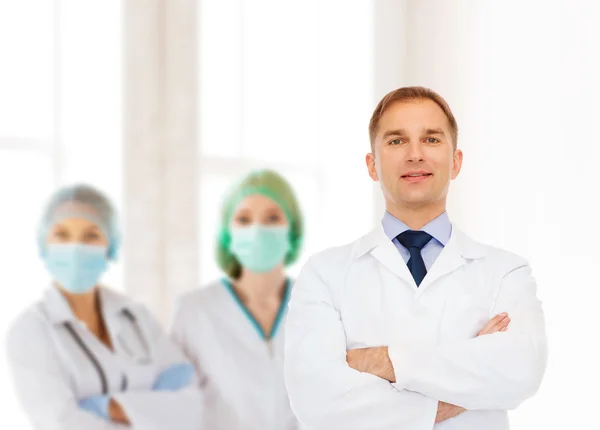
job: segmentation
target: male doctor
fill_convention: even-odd
[[[547,358],[544,316],[529,265],[522,257],[474,241],[452,224],[446,212],[446,200],[450,182],[458,176],[464,155],[457,147],[458,124],[443,97],[423,87],[407,87],[390,92],[378,103],[369,125],[371,152],[365,157],[370,177],[380,183],[387,209],[380,226],[351,244],[323,251],[309,259],[295,283],[287,317],[285,337],[285,376],[292,407],[299,420],[309,429],[320,430],[502,430],[509,428],[507,409],[515,408],[539,389]]]

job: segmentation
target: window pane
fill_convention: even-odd
[[[44,203],[52,190],[53,179],[52,172],[52,158],[35,152],[2,150],[0,154],[0,194],[2,198],[2,209],[0,228],[0,261],[11,263],[2,265],[2,273],[7,285],[15,285],[14,289],[1,289],[0,294],[10,294],[10,300],[0,300],[0,318],[9,318],[14,315],[16,310],[21,308],[43,289],[47,278],[38,258],[35,233],[38,220]]]
[[[59,10],[61,27],[59,38],[61,48],[60,69],[60,143],[61,155],[59,183],[86,181],[101,188],[119,201],[121,188],[122,144],[121,106],[122,94],[122,55],[121,14],[121,2],[112,0],[100,2],[62,2]]]
[[[199,130],[201,150],[206,154],[222,156],[241,156],[241,106],[240,102],[241,92],[241,58],[242,40],[240,20],[241,6],[240,0],[201,0],[198,9],[198,28],[199,38],[198,47],[199,69]]]
[[[314,159],[317,140],[319,90],[318,69],[318,12],[316,0],[293,3],[274,0],[245,2],[243,32],[243,91],[241,99],[243,110],[243,138],[245,155],[258,159],[272,161],[307,161]]]
[[[49,142],[53,134],[54,72],[54,2],[49,0],[0,1],[0,56],[2,63],[0,70],[0,135],[15,138],[35,138],[43,142]]]
[[[111,0],[100,2],[61,2],[58,10],[60,25],[59,43],[61,48],[60,63],[60,82],[59,105],[61,114],[59,119],[60,133],[60,170],[57,174],[59,185],[84,182],[97,187],[109,197],[119,211],[122,205],[122,76],[121,1]],[[103,279],[104,284],[116,289],[122,290],[122,265],[120,261],[112,264]]]
[[[314,0],[298,3],[263,0],[251,2],[204,0],[200,8],[199,78],[200,118],[200,144],[203,155],[234,156],[271,163],[302,163],[312,167],[317,163],[323,147],[333,145],[342,151],[368,148],[367,123],[373,107],[373,29],[372,2],[318,2]],[[340,8],[344,8],[344,20],[339,19]]]
[[[4,420],[11,423],[10,428],[21,429],[30,428],[13,394],[6,362],[4,347],[5,343],[4,339],[6,331],[13,319],[37,298],[48,284],[49,279],[38,256],[35,238],[36,225],[43,203],[51,191],[53,182],[51,158],[31,151],[5,151],[0,151],[0,196],[2,196],[2,212],[0,216],[0,263],[4,287],[0,291],[0,382],[0,400],[3,406]]]

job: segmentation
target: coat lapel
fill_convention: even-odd
[[[481,258],[486,255],[486,247],[474,241],[457,228],[453,226],[452,234],[448,242],[429,270],[418,288],[404,260],[390,239],[385,235],[382,226],[378,226],[370,233],[358,241],[357,252],[357,258],[369,252],[380,264],[399,278],[406,282],[420,295],[432,284],[445,276],[454,272],[472,260]]]
[[[448,242],[429,270],[420,286],[418,295],[422,294],[430,285],[447,275],[452,273],[469,263],[469,261],[484,257],[486,253],[486,248],[482,245],[476,242],[471,239],[457,228],[453,226],[452,234]]]
[[[60,292],[57,287],[51,285],[44,291],[43,304],[47,316],[53,324],[61,324],[70,321],[77,321],[67,301]]]
[[[402,257],[390,239],[386,236],[382,226],[380,225],[359,241],[357,249],[357,256],[359,257],[369,253],[384,267],[398,277],[410,285],[416,290],[416,285],[408,268]]]

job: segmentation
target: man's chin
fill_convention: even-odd
[[[400,204],[402,206],[409,208],[418,208],[430,206],[436,204],[439,200],[435,199],[430,196],[422,195],[411,195],[409,196],[403,196],[397,200]]]
[[[429,196],[423,193],[410,193],[412,194],[400,196],[399,200],[408,205],[425,205],[430,204],[435,200]]]

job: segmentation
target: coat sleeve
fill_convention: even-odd
[[[7,359],[17,398],[34,429],[55,430],[115,430],[128,428],[126,426],[106,421],[84,410],[80,409],[77,398],[70,384],[69,376],[62,366],[61,361],[55,349],[50,329],[42,316],[31,312],[22,315],[13,325],[7,334],[6,343]]]
[[[285,378],[292,408],[301,423],[309,428],[317,430],[383,430],[396,429],[429,430],[433,428],[437,410],[437,400],[418,393],[396,389],[389,382],[366,373],[361,373],[349,367],[346,361],[346,338],[340,315],[334,304],[328,283],[317,266],[317,256],[311,259],[302,270],[294,286],[285,326],[285,349],[284,366]]]
[[[413,345],[392,345],[388,351],[394,367],[398,387],[418,392],[431,397],[472,410],[483,409],[513,409],[536,392],[541,384],[547,360],[547,347],[544,318],[541,302],[536,298],[536,285],[527,262],[523,262],[503,276],[492,314],[507,312],[511,320],[507,331],[434,347],[418,348]]]
[[[179,430],[202,430],[203,425],[202,394],[198,385],[198,379],[196,375],[193,382],[189,387],[178,391],[132,391],[115,394],[114,398],[124,410],[131,423],[133,428],[153,430],[159,430],[175,428]],[[154,359],[160,372],[175,364],[189,363],[183,352],[167,335],[152,315],[145,308],[141,308],[136,314],[140,322],[145,328],[151,343]]]
[[[202,397],[205,414],[204,419],[206,429],[221,428],[233,429],[244,427],[243,418],[240,414],[234,413],[236,409],[236,403],[230,398],[231,390],[238,390],[244,383],[243,379],[239,381],[239,386],[224,385],[221,380],[213,380],[214,376],[206,365],[214,354],[220,355],[220,341],[217,334],[209,321],[205,307],[216,305],[205,297],[199,297],[193,293],[187,293],[178,298],[170,331],[171,338],[179,346],[190,361],[194,364],[199,380],[199,385],[202,391]]]
[[[207,377],[200,363],[200,358],[198,352],[197,343],[206,338],[206,333],[199,332],[200,323],[197,317],[203,310],[196,306],[196,301],[192,299],[188,300],[187,294],[177,299],[173,318],[170,329],[170,335],[172,340],[182,351],[187,358],[195,367],[200,385],[202,386]]]

